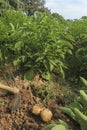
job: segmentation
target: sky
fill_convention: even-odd
[[[82,17],[83,16],[87,16],[87,0],[46,0],[46,2],[45,6],[49,8],[47,9],[50,9],[52,13],[58,13],[64,17],[66,19],[78,19]]]

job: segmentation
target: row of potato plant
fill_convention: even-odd
[[[3,12],[3,14],[0,20],[0,64],[2,65],[6,63],[11,63],[15,66],[19,66],[26,69],[27,70],[24,76],[24,78],[28,79],[32,79],[35,73],[38,72],[40,73],[42,77],[48,80],[51,78],[51,74],[52,72],[56,73],[64,78],[64,69],[66,69],[67,68],[65,58],[66,60],[66,55],[71,55],[72,53],[73,45],[72,47],[71,43],[61,37],[61,33],[66,33],[66,22],[62,23],[58,20],[54,19],[50,14],[40,13],[35,13],[35,15],[33,16],[27,16],[24,14],[20,12],[12,10],[7,10],[9,11]]]

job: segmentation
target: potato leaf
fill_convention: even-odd
[[[50,130],[55,126],[57,125],[55,124],[50,124],[46,126],[41,130]]]
[[[34,77],[34,71],[32,69],[28,71],[24,74],[24,79],[27,80],[32,80]]]
[[[85,86],[87,86],[87,80],[84,78],[80,76],[80,79]]]
[[[50,130],[67,130],[66,127],[60,124],[61,125],[57,125],[55,126]]]

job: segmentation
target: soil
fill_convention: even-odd
[[[20,103],[18,108],[12,111],[12,106],[14,102],[15,96],[13,94],[5,92],[5,91],[0,90],[0,130],[42,130],[42,128],[48,124],[53,123],[58,123],[58,119],[61,119],[67,122],[69,126],[70,130],[80,130],[79,125],[66,115],[62,113],[59,109],[60,106],[64,106],[65,104],[64,100],[60,97],[62,96],[57,96],[55,99],[51,98],[48,100],[43,104],[43,101],[39,95],[38,97],[35,93],[35,91],[34,87],[36,88],[38,85],[42,83],[41,80],[37,80],[37,78],[32,81],[33,82],[28,82],[23,80],[19,77],[17,76],[15,79],[16,83],[17,84],[15,84],[20,91],[21,99],[20,98]],[[37,115],[32,114],[32,109],[35,104],[42,104],[47,108],[51,110],[53,114],[52,120],[51,121],[46,123],[41,120],[40,116],[35,116]],[[7,80],[1,80],[0,82],[4,84],[8,85],[6,81]],[[13,85],[13,81],[9,81],[12,88]]]

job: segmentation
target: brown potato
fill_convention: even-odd
[[[45,110],[41,111],[40,115],[42,120],[45,122],[49,122],[52,118],[53,114],[52,113],[49,109],[43,109]]]
[[[42,110],[43,112],[44,107],[42,106],[34,105],[32,111],[33,114],[38,115],[39,115]]]

